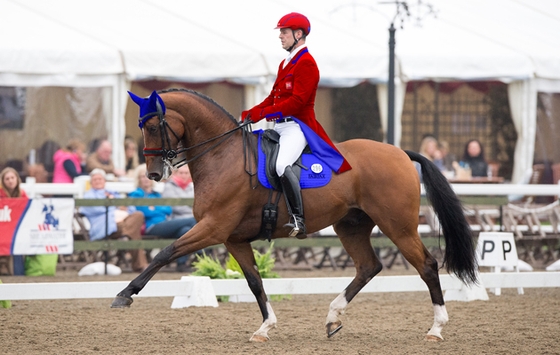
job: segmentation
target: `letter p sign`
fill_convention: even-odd
[[[487,266],[491,267],[502,266],[506,266],[517,267],[518,263],[518,259],[516,247],[513,235],[512,233],[496,232],[483,232],[479,234],[477,249],[478,262],[480,266]]]
[[[494,241],[490,240],[484,240],[483,243],[481,255],[481,259],[484,260],[485,258],[485,254],[490,253],[494,251],[495,245]]]

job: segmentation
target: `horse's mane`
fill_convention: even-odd
[[[158,94],[166,93],[171,92],[183,92],[187,93],[192,94],[205,100],[217,107],[220,110],[230,119],[237,125],[239,125],[239,122],[226,110],[220,105],[211,98],[201,93],[194,90],[182,88],[168,88],[170,89],[157,90]]]

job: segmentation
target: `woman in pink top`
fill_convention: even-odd
[[[82,174],[82,167],[85,160],[85,145],[80,141],[76,139],[71,139],[65,148],[62,148],[55,152],[53,156],[54,167],[53,176],[53,183],[72,183],[74,178]]]

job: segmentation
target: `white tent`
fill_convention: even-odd
[[[0,86],[75,86],[108,87],[110,91],[106,98],[111,114],[111,134],[118,162],[122,162],[123,113],[128,101],[126,94],[130,81],[147,78],[172,79],[193,82],[232,81],[260,88],[247,104],[260,100],[274,76],[279,62],[284,56],[273,28],[280,16],[292,11],[302,12],[310,18],[312,29],[308,44],[321,69],[321,86],[351,86],[365,80],[379,84],[379,97],[385,122],[387,105],[388,27],[396,12],[395,5],[376,2],[341,0],[303,1],[287,0],[208,0],[199,2],[180,0],[126,0],[85,2],[66,0],[0,0],[0,9],[5,15],[0,27]],[[515,157],[514,181],[518,181],[532,162],[534,147],[537,91],[560,92],[560,10],[556,0],[423,0],[435,8],[438,17],[426,14],[426,6],[410,6],[411,18],[400,28],[400,20],[396,21],[397,90],[396,131],[400,134],[400,113],[404,97],[404,84],[410,80],[500,80],[508,83],[513,117],[519,136]],[[416,26],[416,17],[421,17],[422,27]]]
[[[537,92],[560,92],[560,40],[557,35],[560,30],[560,4],[554,0],[424,0],[422,5],[410,0],[410,16],[403,24],[403,30],[399,20],[395,20],[396,34],[397,78],[402,83],[412,80],[454,81],[497,80],[509,83],[509,93],[512,116],[518,135],[514,161],[513,182],[519,182],[532,165],[536,132]],[[395,4],[328,0],[322,2],[321,10],[316,9],[310,2],[304,2],[300,7],[302,12],[323,13],[330,21],[353,31],[356,36],[386,40],[388,36],[387,30],[396,13]],[[396,115],[400,116],[404,95],[404,86],[397,85]],[[386,121],[386,89],[380,84],[380,106],[384,109],[382,115]],[[397,145],[400,138],[400,118],[396,116]],[[426,4],[433,6],[430,10]]]

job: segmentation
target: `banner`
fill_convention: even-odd
[[[73,254],[73,230],[74,200],[70,198],[46,198],[29,200],[25,198],[1,198],[0,203],[0,255],[22,255],[45,254]]]

